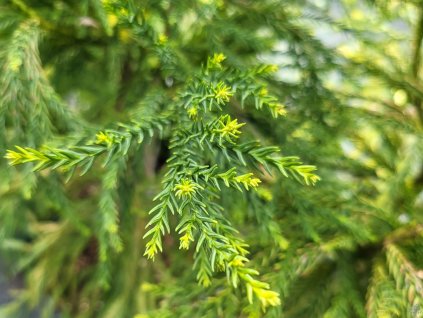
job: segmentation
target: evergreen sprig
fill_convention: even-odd
[[[225,57],[221,54],[216,54],[208,59],[206,66],[202,70],[198,81],[188,84],[187,92],[180,93],[174,109],[178,107],[179,100],[186,111],[185,115],[176,126],[169,148],[172,153],[167,162],[168,170],[163,180],[163,190],[154,198],[160,202],[148,213],[153,215],[148,224],[144,238],[148,238],[145,254],[148,258],[154,258],[157,253],[163,251],[162,235],[170,232],[170,224],[168,212],[179,215],[181,219],[175,229],[183,235],[180,240],[180,248],[188,249],[191,242],[197,241],[194,256],[199,282],[206,287],[211,283],[212,273],[219,269],[225,271],[229,281],[235,289],[241,280],[246,288],[248,301],[252,304],[254,295],[259,299],[263,307],[280,305],[280,301],[276,292],[269,290],[270,286],[254,278],[259,272],[245,267],[247,251],[245,243],[235,237],[236,231],[224,215],[224,208],[216,202],[221,191],[220,183],[240,191],[254,189],[262,182],[250,172],[238,175],[235,167],[223,172],[219,171],[219,164],[205,165],[204,144],[215,154],[207,159],[218,162],[216,157],[223,153],[229,163],[248,167],[246,156],[260,172],[260,165],[269,170],[269,165],[277,168],[284,176],[288,177],[288,172],[295,178],[308,184],[313,184],[320,179],[313,172],[316,167],[303,165],[297,157],[281,157],[277,147],[262,147],[259,143],[251,142],[238,145],[237,141],[241,134],[240,128],[245,125],[227,114],[220,114],[235,92],[241,92],[242,100],[253,94],[253,76],[264,72],[269,69],[265,67],[230,78],[233,89],[218,78],[234,73],[221,65]],[[142,142],[147,131],[152,137],[154,130],[163,132],[163,126],[170,123],[169,114],[130,124],[119,124],[118,129],[100,131],[91,144],[71,147],[62,149],[46,147],[40,150],[29,148],[16,147],[18,151],[8,151],[6,157],[12,165],[35,162],[34,171],[59,168],[72,173],[77,167],[81,167],[81,175],[86,173],[99,155],[106,154],[105,166],[111,161],[120,160],[126,156],[135,138],[138,144]],[[107,246],[112,246],[117,252],[121,249],[117,232],[117,213],[112,191],[116,186],[118,164],[114,164],[106,173],[103,180],[104,185],[100,201],[101,222],[100,243],[100,260],[107,260]],[[259,110],[263,104],[269,105],[275,117],[283,112],[275,110],[276,105],[273,97],[267,97],[268,92],[256,85],[254,90],[261,89],[255,99],[256,106]],[[236,158],[228,156],[228,152],[236,153]],[[196,109],[203,105],[202,114]],[[244,82],[249,82],[248,88]]]
[[[146,118],[142,123],[136,122],[129,124],[119,124],[117,129],[107,129],[96,134],[95,139],[86,145],[77,145],[66,148],[54,148],[46,146],[38,150],[32,148],[16,146],[17,151],[8,150],[5,158],[8,159],[11,165],[15,165],[32,162],[36,164],[33,170],[37,171],[49,168],[54,169],[60,168],[65,171],[70,171],[71,176],[77,167],[81,167],[81,175],[85,174],[92,166],[96,158],[103,154],[107,154],[102,166],[107,166],[110,161],[116,158],[125,157],[132,145],[142,143],[146,135],[152,137],[155,131],[162,133],[165,125],[169,123],[168,116],[164,115],[157,118],[148,120]]]

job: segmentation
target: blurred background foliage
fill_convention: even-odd
[[[285,105],[287,117],[274,119],[268,112],[249,107],[242,108],[235,97],[227,104],[228,112],[247,124],[242,134],[280,148],[285,156],[298,155],[306,163],[316,165],[321,179],[313,188],[276,175],[262,174],[259,188],[243,194],[227,189],[219,200],[234,227],[249,246],[251,264],[280,296],[280,305],[263,310],[258,302],[249,303],[244,290],[225,284],[226,277],[218,272],[208,288],[197,284],[191,251],[179,250],[178,234],[173,231],[163,238],[163,252],[152,261],[143,256],[147,240],[143,238],[154,196],[159,193],[169,154],[170,131],[150,138],[136,151],[128,152],[125,169],[103,167],[96,162],[84,176],[74,176],[66,183],[63,173],[49,170],[33,173],[31,164],[11,168],[5,159],[0,159],[0,258],[10,277],[17,275],[23,279],[21,286],[8,289],[11,299],[0,308],[0,317],[28,317],[37,307],[40,317],[248,317],[423,317],[423,93],[422,70],[423,2],[418,0],[315,0],[208,0],[82,1],[0,0],[0,151],[5,154],[16,145],[38,148],[44,145],[60,147],[89,142],[96,132],[116,123],[155,117],[167,107],[177,94],[214,53],[223,53],[226,67],[245,71],[260,63],[276,65],[279,70],[270,76],[256,78],[269,92]],[[245,102],[254,105],[254,98]]]

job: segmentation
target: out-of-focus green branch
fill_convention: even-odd
[[[421,50],[423,38],[423,8],[420,8],[418,20],[415,31],[414,40],[414,44],[412,61],[411,70],[413,78],[417,80],[419,79],[419,72],[421,65]],[[420,98],[415,98],[415,105],[420,118],[420,121],[423,122],[423,110],[422,103]]]
[[[31,19],[35,20],[36,21],[44,28],[49,30],[53,30],[54,26],[49,22],[44,19],[38,15],[36,11],[28,7],[23,1],[19,0],[12,0],[13,4],[17,7],[25,14]]]

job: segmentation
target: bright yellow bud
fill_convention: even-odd
[[[194,193],[195,193],[197,189],[202,189],[202,187],[192,181],[188,179],[183,179],[180,183],[175,186],[174,189],[176,192],[176,196],[178,197],[191,198]]]
[[[107,133],[103,132],[100,132],[96,134],[96,138],[95,143],[98,144],[105,144],[108,146],[112,145],[113,143],[113,136],[111,136]]]
[[[231,88],[222,82],[219,82],[214,90],[215,96],[215,97],[218,101],[219,104],[228,102],[231,96],[233,96],[233,92],[232,92]]]

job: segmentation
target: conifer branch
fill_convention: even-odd
[[[0,149],[9,149],[5,156],[11,165],[27,164],[21,169],[8,169],[0,159],[0,259],[9,262],[25,276],[25,285],[17,297],[0,316],[22,316],[21,308],[42,305],[42,316],[103,317],[335,317],[409,317],[418,315],[422,307],[421,244],[422,125],[419,121],[423,89],[419,76],[421,71],[422,19],[421,0],[393,1],[338,1],[276,1],[272,0],[134,1],[109,0],[49,1],[10,0],[0,4]],[[56,169],[69,178],[73,173],[89,175],[64,184],[60,173],[31,173],[31,168],[38,171]],[[325,177],[321,184],[315,167],[301,162],[318,160]],[[80,129],[86,119],[101,129]],[[259,60],[282,66],[280,73],[274,64],[251,65]],[[143,142],[153,138],[154,152]],[[150,203],[155,186],[161,189]],[[412,59],[403,56],[408,49]]]
[[[386,252],[387,262],[390,274],[392,275],[395,281],[397,289],[401,290],[409,312],[413,312],[416,308],[420,309],[423,303],[423,283],[422,278],[418,271],[415,267],[405,256],[395,244],[388,244],[386,247]]]
[[[232,151],[236,156],[237,165],[245,164],[242,155],[247,153],[259,163],[265,165],[269,163],[277,167],[286,177],[289,170],[294,177],[302,176],[307,183],[315,183],[319,178],[312,173],[314,166],[302,166],[296,157],[274,157],[270,155],[279,151],[276,147],[260,148],[254,144],[248,148],[237,148],[237,141],[241,133],[240,128],[244,125],[226,115],[214,116],[208,120],[210,114],[221,111],[233,94],[231,88],[221,81],[214,84],[201,80],[189,85],[189,92],[181,95],[188,117],[193,121],[189,128],[178,128],[175,132],[169,148],[173,151],[167,162],[169,169],[163,180],[163,190],[154,198],[160,202],[148,213],[154,214],[147,226],[148,230],[144,237],[148,239],[145,254],[148,258],[154,258],[157,253],[163,249],[161,236],[170,231],[169,212],[182,218],[175,230],[184,235],[180,239],[180,248],[188,249],[191,242],[197,241],[195,255],[198,281],[205,286],[210,285],[212,273],[218,268],[224,269],[232,286],[237,287],[240,279],[245,285],[249,302],[253,303],[253,294],[260,300],[263,307],[279,305],[280,301],[277,293],[268,290],[270,286],[252,278],[259,273],[243,266],[248,261],[243,244],[234,238],[230,239],[236,231],[222,214],[223,209],[216,201],[221,191],[220,183],[241,191],[257,187],[261,181],[250,173],[238,175],[235,168],[219,173],[217,165],[210,166],[202,164],[205,145],[215,155],[222,151],[231,162],[228,151]],[[207,76],[220,69],[223,56],[218,54],[209,59],[203,74]],[[202,114],[198,113],[201,106]]]
[[[151,136],[157,131],[162,132],[165,126],[173,125],[174,135],[169,148],[173,152],[167,162],[168,171],[163,179],[163,191],[155,198],[160,202],[148,213],[152,214],[144,238],[148,238],[145,254],[148,258],[153,258],[159,252],[163,251],[162,236],[170,230],[169,212],[181,216],[176,229],[180,235],[180,248],[187,250],[192,242],[196,244],[194,256],[198,281],[205,286],[210,285],[214,272],[222,270],[226,273],[229,285],[236,289],[242,282],[250,304],[256,296],[263,308],[280,305],[279,294],[271,290],[269,285],[256,279],[257,271],[247,267],[247,245],[235,235],[236,231],[230,223],[218,201],[223,185],[242,192],[255,189],[262,181],[247,169],[255,166],[259,172],[262,166],[269,170],[269,166],[278,169],[283,176],[291,176],[301,182],[312,185],[320,179],[313,173],[315,167],[301,164],[298,157],[280,157],[278,147],[264,147],[255,142],[237,144],[244,124],[222,112],[233,97],[239,96],[243,107],[250,98],[258,110],[266,106],[274,117],[285,115],[285,108],[268,91],[265,85],[255,79],[275,71],[275,66],[262,66],[244,72],[228,69],[221,64],[225,58],[221,53],[209,58],[205,68],[178,93],[178,98],[165,114],[125,124],[119,124],[116,129],[106,129],[97,133],[94,140],[88,142],[62,148],[42,147],[38,149],[16,146],[16,150],[8,150],[6,157],[12,165],[35,163],[34,170],[59,169],[68,172],[70,176],[79,167],[81,176],[89,170],[100,155],[106,156],[103,166],[109,167],[102,179],[103,188],[99,204],[99,234],[100,262],[106,263],[112,250],[119,252],[121,248],[118,232],[118,208],[115,198],[119,168],[131,147],[142,142],[147,133]],[[205,145],[214,155],[213,162],[217,162],[217,156],[226,156],[228,163],[235,161],[235,167],[223,172],[217,163],[206,165],[204,151]],[[175,122],[170,121],[171,111],[181,107],[186,110],[185,116]],[[20,67],[21,60],[10,64]]]
[[[34,171],[37,171],[49,168],[54,169],[61,169],[68,172],[70,177],[78,166],[81,168],[81,175],[85,174],[92,166],[96,158],[103,154],[107,154],[103,166],[107,166],[113,158],[120,158],[126,156],[131,146],[142,143],[146,135],[152,137],[155,130],[163,133],[164,126],[169,122],[168,115],[163,115],[152,119],[145,119],[142,123],[138,122],[134,122],[130,124],[119,124],[117,129],[107,129],[97,133],[95,139],[86,145],[77,145],[66,148],[54,148],[46,146],[38,150],[32,148],[15,146],[18,151],[8,150],[4,158],[8,159],[11,165],[16,165],[30,162],[35,163]]]
[[[18,134],[26,134],[32,139],[29,144],[38,145],[47,137],[51,136],[54,131],[68,132],[74,130],[77,122],[74,116],[64,104],[49,83],[42,67],[38,51],[39,29],[37,23],[32,20],[23,20],[7,41],[8,45],[0,49],[0,67],[2,71],[0,75],[0,114],[1,118],[0,122],[2,133],[11,126],[16,132],[15,141],[23,138]]]
[[[381,258],[376,258],[373,264],[371,280],[367,291],[366,302],[366,313],[369,318],[378,318],[383,315],[388,316],[401,316],[402,310],[402,299],[395,289],[395,285],[389,276],[386,266]]]

